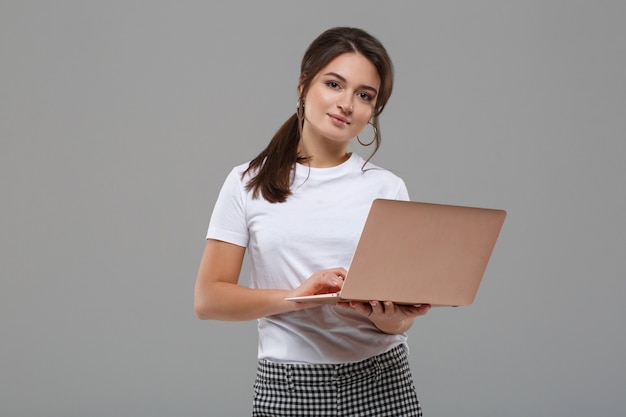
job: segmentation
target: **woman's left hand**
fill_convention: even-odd
[[[415,317],[421,316],[425,314],[430,310],[431,306],[427,304],[419,305],[405,305],[395,304],[389,301],[382,302],[380,301],[360,302],[350,301],[352,302],[343,302],[336,304],[340,307],[353,310],[364,316],[368,317],[381,331],[388,333],[402,333],[408,330],[411,326]]]

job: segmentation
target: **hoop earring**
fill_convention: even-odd
[[[296,108],[296,115],[299,121],[300,120],[302,122],[304,118],[304,99],[302,99],[299,97],[297,101]]]
[[[367,147],[373,144],[378,138],[378,131],[376,127],[371,123],[367,123],[373,128],[374,132],[374,136],[372,140],[370,142],[366,143],[362,142],[358,135],[356,137],[359,144],[360,144],[363,146]]]

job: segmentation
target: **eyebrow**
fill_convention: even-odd
[[[323,75],[326,76],[333,76],[337,78],[341,81],[343,82],[347,82],[347,80],[342,76],[334,72],[330,72]],[[362,85],[358,88],[365,89],[371,91],[375,94],[379,93],[378,92],[374,87],[367,85]]]

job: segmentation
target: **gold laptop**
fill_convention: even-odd
[[[434,306],[466,306],[473,303],[506,216],[505,210],[383,199],[377,199],[373,202],[341,290],[337,293],[287,298],[291,301],[300,302],[334,303],[344,301],[391,301],[395,303],[409,305],[430,304]]]

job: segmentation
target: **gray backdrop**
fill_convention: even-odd
[[[308,43],[324,29],[338,25],[361,26],[381,39],[396,62],[397,77],[394,94],[381,119],[384,144],[374,161],[404,177],[414,200],[505,208],[509,214],[474,306],[436,310],[418,320],[410,333],[411,361],[420,397],[427,416],[621,416],[625,415],[626,339],[623,325],[626,266],[625,127],[626,92],[625,7],[624,1],[423,1],[283,2],[121,1],[0,1],[0,276],[0,416],[241,416],[250,414],[256,347],[255,323],[203,322],[195,318],[192,307],[193,288],[211,208],[229,168],[254,156],[295,107],[299,62]]]

